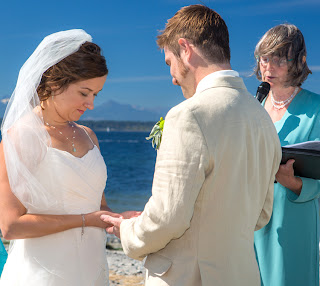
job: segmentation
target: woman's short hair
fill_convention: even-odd
[[[177,12],[171,19],[169,19],[164,30],[158,35],[157,44],[162,49],[166,46],[176,57],[180,58],[180,47],[178,43],[178,38],[183,38],[187,39],[200,50],[204,57],[209,61],[213,63],[223,63],[230,62],[230,58],[229,35],[227,25],[218,13],[207,7],[199,4],[197,5],[192,5],[184,7]]]
[[[288,76],[286,86],[301,86],[311,72],[307,64],[306,58],[307,54],[304,38],[300,30],[295,25],[289,24],[281,24],[269,29],[260,40],[256,46],[254,53],[255,58],[257,59],[261,56],[274,56],[283,57],[288,60]],[[258,61],[254,71],[257,78],[262,80],[259,62]]]
[[[108,74],[108,70],[105,58],[102,54],[99,46],[90,42],[86,42],[80,46],[78,51],[68,56],[56,64],[47,69],[43,74],[39,85],[37,91],[40,101],[45,101],[51,96],[52,88],[57,89],[62,92],[64,90],[72,83],[78,82],[78,81],[101,77]]]

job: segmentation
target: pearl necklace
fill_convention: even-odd
[[[277,101],[274,99],[272,91],[270,91],[271,97],[271,101],[274,108],[279,110],[283,108],[290,103],[297,94],[299,89],[299,87],[296,87],[294,91],[290,97],[283,101]]]
[[[72,147],[72,151],[75,152],[76,152],[76,149],[74,144],[75,134],[74,124],[70,122],[68,122],[69,126],[70,124],[73,130],[73,133],[72,140],[68,139],[70,138],[62,134],[62,132],[57,130],[55,126],[50,125],[49,123],[44,121],[45,124],[49,127],[57,131],[60,135],[64,136],[67,140],[71,142]]]

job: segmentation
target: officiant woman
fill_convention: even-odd
[[[255,249],[261,275],[262,285],[267,286],[319,286],[319,250],[318,241],[319,219],[318,198],[320,194],[320,181],[312,179],[294,176],[294,160],[292,159],[281,165],[277,174],[274,192],[273,214],[268,225],[255,233]],[[271,88],[267,97],[262,103],[272,119],[278,133],[282,146],[309,141],[320,140],[320,96],[301,87],[303,83],[311,72],[307,64],[307,53],[304,38],[301,32],[296,26],[289,24],[282,24],[269,29],[256,46],[254,54],[257,61],[255,72],[258,79],[269,83]]]

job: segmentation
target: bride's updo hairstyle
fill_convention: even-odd
[[[43,74],[39,85],[37,91],[40,101],[46,101],[51,95],[53,88],[62,92],[72,83],[80,81],[104,76],[108,74],[108,70],[105,58],[102,54],[99,46],[91,42],[86,42],[80,46],[79,50],[65,58],[45,71]]]

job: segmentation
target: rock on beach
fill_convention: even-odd
[[[108,261],[109,271],[109,280],[110,286],[119,285],[128,285],[133,286],[140,285],[144,285],[145,271],[144,267],[142,262],[130,258],[125,255],[122,250],[108,250],[108,248],[106,252]]]
[[[138,285],[144,285],[145,269],[143,265],[143,262],[135,260],[126,256],[121,248],[121,243],[119,239],[113,235],[107,234],[107,248],[106,253],[108,262],[109,270],[109,280],[110,286],[121,285],[135,286]]]

